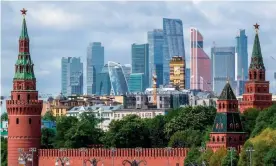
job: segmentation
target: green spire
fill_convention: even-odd
[[[26,21],[24,16],[23,18],[22,28],[21,32],[20,39],[29,39],[28,35]]]
[[[233,91],[229,82],[228,80],[225,86],[222,91],[221,96],[220,94],[219,100],[237,100],[235,95]]]
[[[258,33],[256,33],[254,41],[253,49],[252,53],[252,57],[262,57],[261,48],[259,38]]]

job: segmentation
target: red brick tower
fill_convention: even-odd
[[[18,149],[21,148],[25,151],[29,153],[29,148],[40,148],[41,132],[41,121],[42,101],[38,99],[38,91],[36,91],[36,80],[33,68],[34,66],[30,56],[29,49],[29,39],[27,31],[26,20],[25,21],[26,9],[21,10],[23,17],[23,21],[21,33],[19,40],[19,52],[18,59],[15,65],[15,74],[13,80],[13,89],[11,92],[11,100],[7,100],[8,126],[8,166],[17,166],[18,162],[19,154]],[[33,166],[38,166],[38,162],[37,153],[34,153],[34,157]],[[29,161],[27,165],[32,165]]]
[[[245,84],[245,93],[243,94],[243,98],[239,105],[240,111],[242,113],[248,108],[256,108],[263,109],[268,107],[272,105],[272,95],[269,91],[269,81],[266,81],[265,76],[265,72],[266,70],[263,61],[259,39],[258,32],[259,26],[256,22],[255,29],[256,29],[256,33],[254,43],[251,60],[251,64],[250,64],[248,76],[249,80]]]
[[[231,147],[236,148],[236,150],[240,151],[240,148],[244,143],[246,139],[246,133],[244,132],[239,113],[238,108],[238,101],[229,83],[230,82],[227,82],[218,100],[217,101],[217,112],[214,123],[213,128],[210,134],[210,140],[207,144],[207,147],[212,149],[214,151],[222,147],[226,148]]]

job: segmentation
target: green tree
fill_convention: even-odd
[[[241,115],[241,119],[244,130],[246,132],[249,134],[253,131],[256,123],[256,120],[258,116],[261,111],[261,110],[254,108],[250,108],[248,109],[242,114]]]
[[[42,134],[41,141],[41,146],[42,150],[43,148],[47,149],[55,147],[54,146],[54,144],[56,133],[55,129],[47,128],[42,128],[41,133]]]
[[[56,121],[56,117],[54,117],[52,111],[47,111],[42,118],[43,120]]]
[[[105,135],[102,139],[103,143],[108,147],[126,148],[145,147],[150,147],[151,141],[150,142],[148,127],[146,126],[146,122],[136,115],[129,115],[122,118],[124,119],[118,120],[114,120],[110,123],[109,128]]]
[[[7,166],[7,139],[2,137],[1,138],[1,166]]]
[[[212,149],[208,148],[207,148],[205,152],[201,153],[201,155],[197,161],[199,162],[197,163],[203,163],[203,162],[207,165],[209,165],[210,161],[211,158],[213,154],[214,154]]]
[[[202,133],[198,130],[187,129],[187,130],[182,131],[178,131],[174,133],[170,139],[169,144],[168,146],[171,147],[175,148],[179,147],[186,147],[199,146],[201,144],[202,140]]]
[[[231,151],[228,151],[226,156],[223,158],[222,162],[222,166],[232,166],[237,166],[239,159],[239,158],[238,154],[236,150],[233,150],[231,155]],[[231,164],[231,159],[232,161],[232,165]]]
[[[274,165],[275,166],[276,164],[276,147],[274,147],[270,149],[267,153],[264,158],[264,163],[267,165]]]
[[[222,161],[223,159],[227,154],[227,150],[225,148],[221,148],[219,149],[211,156],[210,161],[210,165],[213,166],[218,166],[222,165]]]
[[[1,116],[1,121],[7,121],[8,120],[8,116],[7,112],[3,112]]]
[[[193,146],[189,151],[186,158],[185,158],[184,162],[184,166],[191,166],[193,163],[194,165],[198,164],[197,161],[200,157],[200,153],[199,149]]]

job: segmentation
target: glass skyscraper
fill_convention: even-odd
[[[129,92],[144,92],[145,88],[144,73],[132,73],[130,76],[128,84],[129,88]]]
[[[148,77],[149,83],[149,87],[152,87],[152,80],[153,74],[156,74],[157,78],[157,88],[158,86],[163,84],[163,43],[164,45],[163,30],[161,29],[154,29],[153,31],[149,31],[148,34],[149,53],[149,79]]]
[[[185,89],[190,89],[190,68],[186,68],[185,71]]]
[[[97,74],[96,87],[96,95],[110,95],[111,87],[110,79],[109,75],[108,66],[107,63],[103,68],[101,72]]]
[[[226,83],[227,79],[229,79],[229,81],[233,88],[235,77],[235,47],[213,47],[211,48],[212,72],[211,72],[213,83],[213,90],[216,94],[220,94]]]
[[[132,73],[144,73],[145,77],[144,84],[145,87],[148,87],[149,81],[149,45],[147,44],[132,44]]]
[[[104,65],[104,47],[102,46],[100,42],[93,42],[92,44],[91,42],[87,49],[87,94],[91,95],[96,93],[96,78],[97,74],[101,72]]]
[[[248,78],[248,54],[247,37],[244,29],[240,29],[242,30],[239,30],[238,34],[236,37],[236,53],[235,57],[236,63],[235,69],[236,67],[235,74],[235,79],[238,80],[247,80]]]
[[[109,61],[108,64],[108,68],[110,80],[111,86],[111,95],[123,95],[129,92],[128,87],[127,81],[125,77],[124,72],[121,65],[118,63],[113,62]]]
[[[128,82],[132,69],[131,64],[126,64],[122,65],[122,68],[124,72],[125,76],[125,77],[127,81]]]
[[[83,62],[82,64],[80,58],[72,57],[63,57],[61,61],[61,83],[62,93],[66,96],[74,94],[78,95],[82,95],[83,93]]]
[[[172,57],[175,56],[182,56],[185,61],[185,50],[184,46],[183,29],[182,21],[179,19],[173,19],[163,18],[163,32],[164,36],[163,55],[163,83],[164,85],[168,85],[169,84],[170,70],[169,63]]]

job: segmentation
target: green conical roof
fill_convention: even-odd
[[[258,33],[256,33],[254,41],[253,49],[252,54],[250,67],[248,68],[253,69],[265,69],[263,61],[263,57],[262,56],[260,43]]]
[[[20,39],[29,39],[28,35],[26,21],[24,16],[23,18],[22,28],[21,32]]]
[[[220,98],[219,96],[219,100],[237,100],[235,95],[233,91],[229,82],[227,82],[221,93]]]

